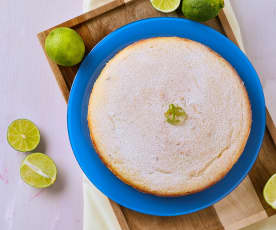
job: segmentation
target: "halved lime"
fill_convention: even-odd
[[[151,0],[151,3],[154,8],[159,11],[165,13],[169,13],[174,11],[179,7],[181,0]]]
[[[48,156],[42,153],[33,153],[29,155],[23,160],[23,161],[20,168],[20,173],[21,177],[24,181],[25,182],[30,185],[37,188],[45,188],[50,186],[51,185],[55,182],[57,173],[57,169],[55,164],[53,160]]]
[[[40,133],[38,129],[34,123],[29,120],[25,119],[20,119],[13,121],[9,126],[7,132],[7,138],[8,142],[15,150],[23,152],[26,152],[34,150],[38,145],[40,141]]]
[[[276,209],[276,174],[270,177],[270,178],[267,182],[263,190],[263,195],[265,200],[272,208]]]

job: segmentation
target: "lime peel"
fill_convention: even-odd
[[[189,19],[201,22],[209,20],[217,16],[219,12],[224,6],[224,0],[183,0],[181,9],[184,16],[185,17]]]
[[[72,66],[80,63],[84,56],[85,52],[85,45],[83,40],[81,36],[74,30],[70,28],[66,27],[59,27],[52,30],[47,36],[45,40],[45,50],[49,58],[53,61],[59,65],[64,66]]]

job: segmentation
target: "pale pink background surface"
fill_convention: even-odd
[[[257,0],[230,0],[239,22],[244,43],[245,49],[261,80],[264,92],[267,107],[274,122],[276,125],[276,0],[267,0],[263,1]]]
[[[31,230],[35,229],[44,230],[78,230],[82,228],[82,176],[81,171],[72,153],[68,139],[66,125],[66,105],[47,62],[36,36],[37,33],[82,13],[82,1],[68,0],[0,0],[0,80],[0,162],[0,230]],[[26,154],[15,152],[6,142],[6,130],[9,123],[16,118],[27,118],[36,123],[41,131],[42,139],[41,144],[38,149],[52,157],[57,165],[59,173],[57,180],[53,187],[42,190],[32,188],[22,182],[19,175],[20,162]]]
[[[82,13],[82,1],[64,0],[0,0],[0,81],[0,208],[0,230],[30,230],[34,229],[45,230],[77,230],[82,228],[82,176],[81,171],[72,153],[67,135],[66,122],[66,105],[36,37],[37,33]],[[256,0],[231,0],[238,19],[240,23],[246,50],[262,79],[267,101],[274,117],[276,113],[275,102],[276,74],[275,76],[276,32],[275,22],[276,18],[276,7],[275,0],[260,1]],[[28,118],[35,122],[41,130],[42,140],[38,150],[47,154],[55,160],[59,171],[58,178],[54,186],[44,190],[34,189],[24,184],[20,178],[19,173],[20,162],[26,154],[15,152],[6,142],[6,130],[9,123],[16,118]]]

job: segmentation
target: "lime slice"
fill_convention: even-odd
[[[174,11],[179,7],[181,0],[151,0],[151,3],[154,8],[159,11],[165,13],[169,13]]]
[[[267,182],[265,186],[263,191],[263,195],[265,200],[272,208],[276,209],[276,174],[270,177],[270,178]]]
[[[20,168],[20,174],[25,183],[37,188],[44,188],[48,187],[54,183],[56,179],[57,171],[56,165],[55,164],[53,160],[48,156],[42,153],[33,153],[29,155],[23,160],[23,161]]]
[[[34,123],[26,119],[20,119],[13,121],[9,126],[7,132],[7,138],[8,142],[15,150],[23,152],[26,152],[34,150],[38,145],[40,141],[40,133],[38,129]]]

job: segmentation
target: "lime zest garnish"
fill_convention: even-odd
[[[169,108],[165,113],[166,121],[171,124],[173,125],[177,125],[181,123],[185,120],[187,119],[187,115],[185,111],[184,111],[182,107],[181,107],[177,105],[171,104],[170,103]]]

